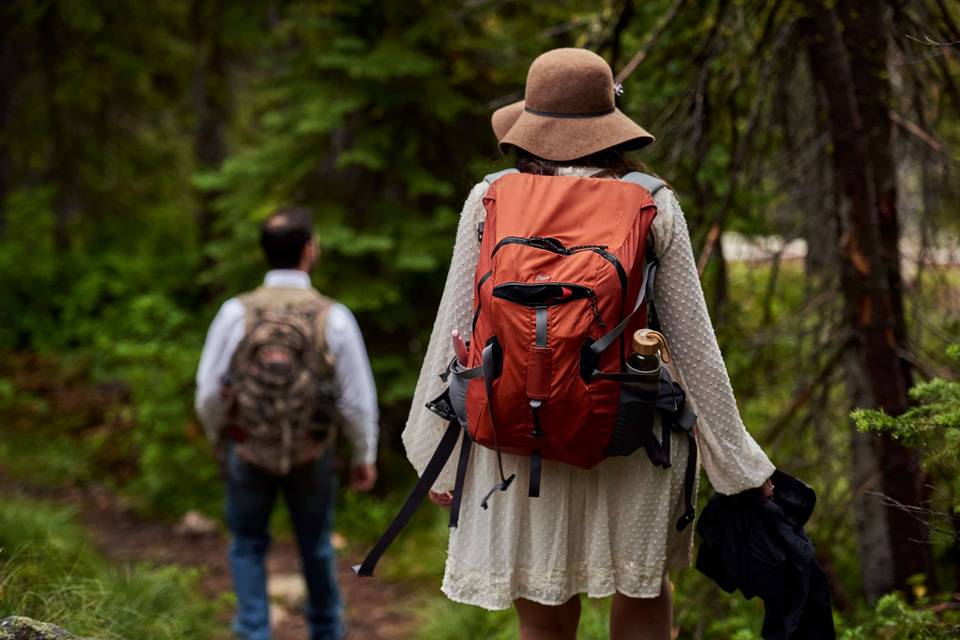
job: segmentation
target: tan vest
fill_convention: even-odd
[[[318,458],[333,441],[335,386],[332,357],[327,346],[325,334],[326,320],[334,301],[311,288],[261,287],[238,297],[245,309],[246,331],[230,363],[229,374],[235,394],[225,427],[227,437],[234,440],[237,454],[245,460],[272,473],[280,475]],[[306,334],[313,349],[306,352],[298,375],[290,380],[283,380],[281,386],[271,387],[269,367],[257,360],[252,348],[256,344],[268,344],[278,326],[281,330],[296,327],[285,334],[288,341],[295,342]],[[317,419],[317,409],[329,415],[331,419]],[[281,419],[267,418],[278,414],[289,417]]]

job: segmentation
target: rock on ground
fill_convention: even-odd
[[[52,624],[44,623],[25,617],[8,617],[0,621],[0,640],[80,640],[79,638]]]
[[[218,532],[218,526],[216,522],[197,511],[192,510],[187,512],[176,526],[174,530],[177,535],[188,537],[204,537],[214,535]]]
[[[298,573],[286,573],[282,574],[272,575],[268,578],[268,593],[271,598],[288,609],[297,610],[302,609],[306,600],[306,585],[303,576]]]

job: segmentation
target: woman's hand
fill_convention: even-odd
[[[450,508],[453,500],[453,495],[452,491],[440,493],[429,491],[429,499],[436,505],[446,508]]]
[[[760,487],[762,495],[766,499],[772,499],[774,494],[774,485],[771,477]]]

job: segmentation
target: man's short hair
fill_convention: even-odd
[[[272,269],[293,269],[299,266],[305,246],[309,243],[313,236],[312,212],[308,209],[303,207],[288,207],[276,211],[262,224],[260,237],[261,245],[268,263]]]

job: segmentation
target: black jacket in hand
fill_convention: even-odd
[[[765,603],[765,616],[761,635],[767,640],[832,640],[835,636],[826,574],[816,562],[814,546],[802,529],[814,509],[816,497],[812,487],[778,470],[773,476],[774,498],[764,499],[758,488],[730,496],[716,495],[709,502],[698,521],[697,530],[702,539],[695,567],[729,593],[739,589],[748,599],[758,595]]]

